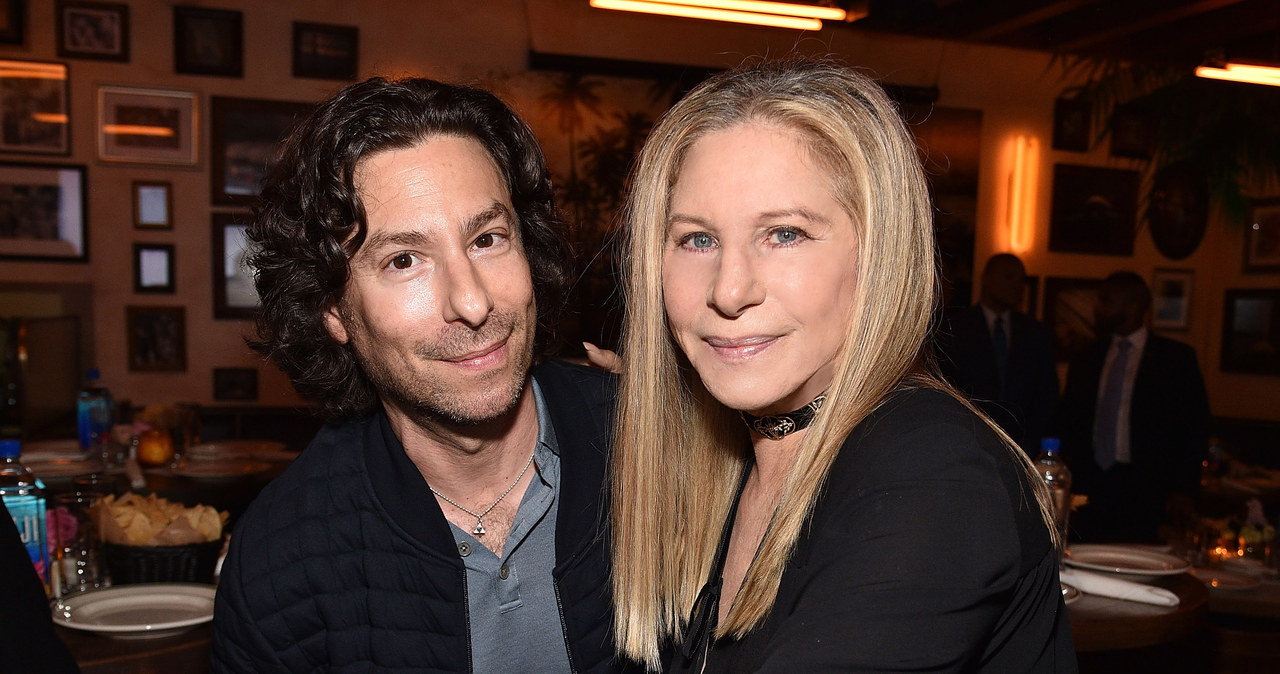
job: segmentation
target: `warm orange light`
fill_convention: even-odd
[[[760,0],[640,0],[647,2],[738,11],[832,20],[845,20],[847,11],[836,7],[831,7]]]
[[[67,124],[69,120],[68,115],[63,113],[33,113],[31,116],[34,121],[53,124]]]
[[[819,19],[738,11],[638,0],[590,0],[590,6],[597,8],[672,16],[687,18],[692,18],[805,30],[820,30],[823,26]]]
[[[126,135],[160,137],[173,137],[175,134],[173,128],[147,125],[107,124],[103,126],[103,132],[110,135]]]
[[[1007,202],[1007,224],[1010,250],[1016,254],[1023,254],[1031,250],[1035,229],[1035,200],[1038,177],[1039,153],[1039,143],[1036,137],[1028,135],[1018,135],[1011,139]]]
[[[0,77],[9,78],[42,79],[66,80],[67,67],[60,64],[52,64],[5,60],[0,60]]]
[[[1200,66],[1196,68],[1195,73],[1199,77],[1239,82],[1276,86],[1280,86],[1280,67],[1276,67],[1243,63],[1228,63],[1222,68],[1207,66]]]

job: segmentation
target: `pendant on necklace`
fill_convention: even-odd
[[[480,536],[486,533],[482,520],[479,518],[477,518],[477,523],[476,527],[472,531],[473,535]]]

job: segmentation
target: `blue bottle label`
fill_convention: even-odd
[[[35,568],[42,581],[48,583],[48,551],[46,539],[46,504],[43,498],[31,495],[12,496],[8,495],[4,497],[5,506],[9,511]]]

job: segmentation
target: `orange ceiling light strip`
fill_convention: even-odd
[[[150,125],[107,124],[102,127],[103,132],[110,135],[125,135],[159,137],[175,137],[175,132],[173,128]]]
[[[835,7],[756,0],[655,0],[662,4],[666,4],[758,13],[831,20],[844,20],[847,14],[845,10]],[[654,3],[654,0],[641,0]]]
[[[1202,66],[1197,67],[1195,73],[1199,77],[1247,83],[1275,86],[1280,86],[1280,67],[1241,63],[1227,63],[1224,67]]]
[[[724,9],[686,4],[676,4],[668,2],[653,2],[645,0],[590,0],[589,5],[596,8],[691,18],[804,30],[820,30],[822,26],[821,19]],[[781,5],[782,3],[755,2],[750,4],[771,5]]]

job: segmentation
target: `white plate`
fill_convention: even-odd
[[[1243,590],[1258,587],[1261,583],[1260,579],[1252,576],[1223,569],[1193,568],[1189,573],[1211,588],[1226,590]]]
[[[194,445],[187,449],[183,456],[188,459],[201,461],[234,458],[248,458],[271,461],[290,461],[297,456],[297,452],[288,451],[285,444],[277,441],[249,440],[225,440]]]
[[[1192,567],[1189,563],[1179,557],[1154,551],[1147,548],[1121,545],[1087,544],[1075,544],[1068,547],[1065,559],[1067,565],[1090,570],[1141,576],[1155,576],[1176,575],[1187,571]]]
[[[271,465],[263,460],[231,458],[225,459],[203,461],[193,460],[184,462],[177,468],[173,469],[173,474],[195,479],[204,479],[211,480],[235,478],[262,472],[271,469]]]
[[[214,607],[215,587],[211,585],[179,583],[146,583],[134,585],[127,585],[91,591],[64,599],[61,605],[53,608],[54,623],[73,629],[88,631],[119,638],[155,638],[173,635],[212,620]]]
[[[1081,591],[1073,586],[1061,582],[1061,587],[1065,604],[1069,605],[1079,600],[1082,596]]]

